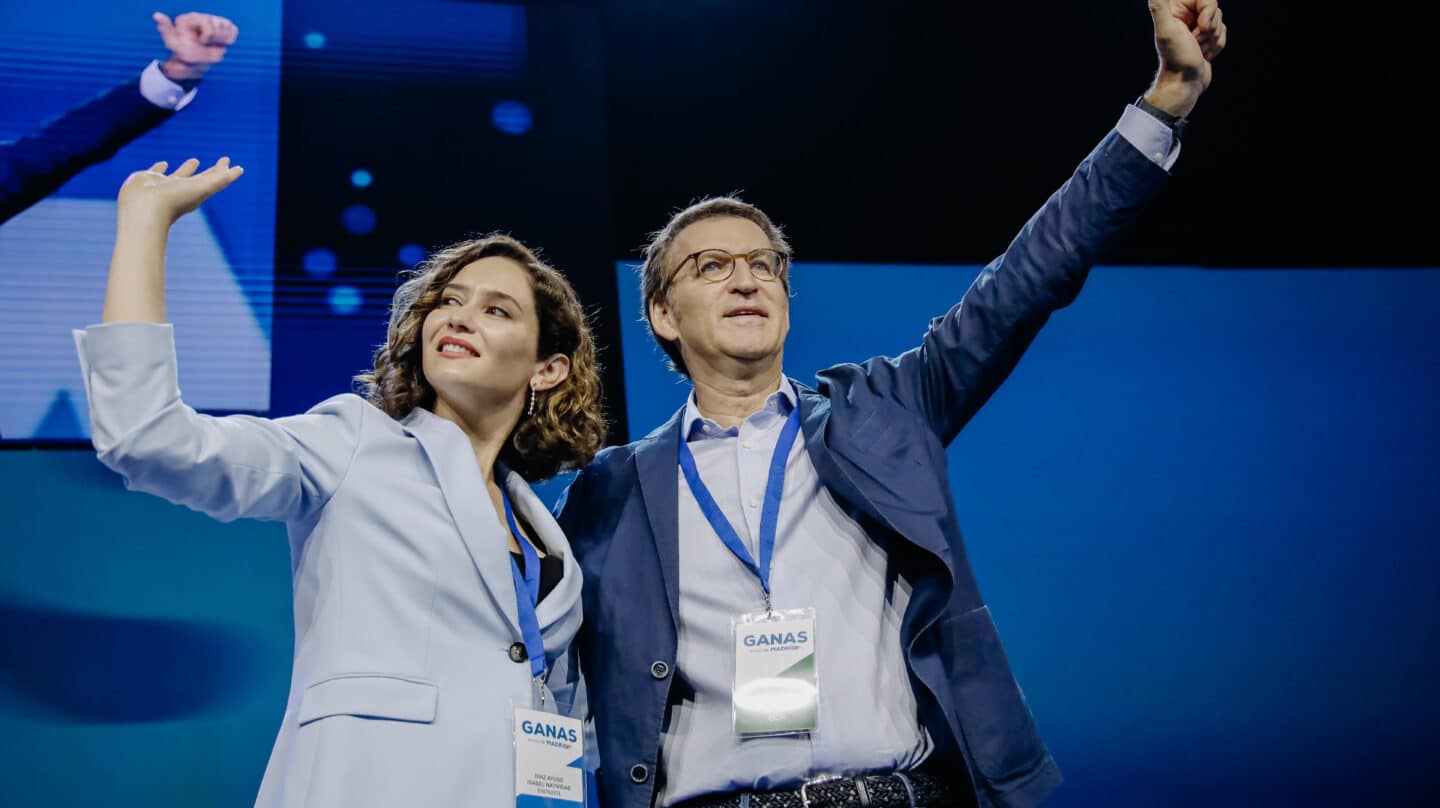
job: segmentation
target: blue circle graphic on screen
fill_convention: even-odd
[[[305,272],[314,277],[323,278],[330,276],[335,272],[338,266],[338,259],[334,252],[326,248],[317,248],[306,252],[302,258],[302,265]]]
[[[492,121],[496,128],[505,133],[513,135],[521,135],[529,131],[533,122],[530,110],[523,104],[516,101],[506,100],[496,104],[492,111]]]
[[[351,181],[354,186],[360,188],[364,188],[368,187],[372,184],[373,178],[370,172],[364,169],[356,169],[351,176]]]
[[[374,211],[366,205],[356,204],[345,209],[342,214],[342,223],[346,230],[355,235],[367,235],[375,229],[377,219]]]
[[[420,245],[411,243],[401,246],[397,252],[397,256],[400,263],[408,267],[412,267],[418,264],[426,258],[426,250]]]
[[[349,285],[337,285],[328,292],[328,302],[331,308],[336,314],[345,315],[353,314],[360,309],[363,301],[362,295],[356,287]]]
[[[306,46],[312,49],[320,49],[325,47],[326,43],[326,38],[322,33],[316,32],[310,32],[304,35],[304,42]]]

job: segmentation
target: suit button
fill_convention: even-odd
[[[525,646],[522,642],[515,642],[510,647],[508,653],[510,659],[514,662],[518,663],[525,662],[528,658],[527,652]]]
[[[669,674],[671,669],[669,664],[664,661],[654,661],[650,669],[650,673],[655,680],[664,680]]]
[[[643,764],[635,764],[630,770],[630,777],[633,783],[640,784],[647,781],[649,772],[647,767]]]

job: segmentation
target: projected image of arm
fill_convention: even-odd
[[[108,90],[10,142],[0,143],[0,224],[49,195],[87,167],[112,157],[119,148],[156,127],[192,101],[198,84],[210,68],[221,61],[238,36],[238,27],[226,18],[204,13],[186,13],[172,19],[158,12],[153,16],[168,56],[149,65],[138,76]]]

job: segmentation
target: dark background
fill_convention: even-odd
[[[391,183],[377,234],[345,244],[342,266],[373,268],[366,308],[339,328],[346,346],[378,343],[386,293],[394,285],[394,247],[401,238],[431,246],[499,227],[543,248],[596,310],[615,440],[628,438],[622,388],[611,257],[631,258],[671,212],[702,196],[740,191],[785,227],[800,260],[894,263],[982,263],[993,257],[1149,82],[1156,63],[1147,8],[1135,0],[990,4],[618,0],[528,3],[528,72],[478,89],[452,68],[371,73],[335,68],[333,51],[318,60],[290,35],[285,49],[277,249],[278,305],[308,310],[299,258],[320,233],[336,230],[334,181],[362,163]],[[1231,3],[1223,6],[1232,38],[1193,117],[1171,189],[1110,257],[1109,263],[1244,268],[1430,267],[1437,263],[1425,197],[1434,154],[1417,114],[1425,107],[1404,20],[1380,8]],[[273,389],[275,412],[299,411],[344,385],[333,354],[276,351]],[[508,89],[535,110],[536,128],[521,139],[500,134],[485,120],[490,106]],[[285,29],[296,32],[354,7],[330,0],[288,4]],[[277,346],[313,324],[277,316]],[[347,370],[366,367],[370,352],[346,347]]]
[[[891,262],[984,262],[999,252],[1028,215],[1116,119],[1123,105],[1145,90],[1156,65],[1147,6],[1137,0],[1067,3],[672,2],[623,0],[605,5],[606,80],[616,244],[629,249],[664,221],[664,211],[698,194],[741,188],[789,228],[798,252],[808,259]],[[1407,42],[1419,29],[1385,6],[1229,2],[1222,5],[1232,38],[1215,66],[1215,81],[1196,109],[1171,192],[1111,262],[1246,267],[1431,266],[1437,262],[1421,183],[1435,161],[1418,120],[1426,104],[1419,49]]]

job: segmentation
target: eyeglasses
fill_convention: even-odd
[[[733,275],[736,259],[743,259],[755,280],[770,281],[783,277],[789,258],[788,254],[772,249],[759,249],[743,254],[717,249],[707,249],[690,254],[682,260],[671,277],[672,283],[689,261],[694,260],[698,276],[707,282],[718,283],[726,281]]]

